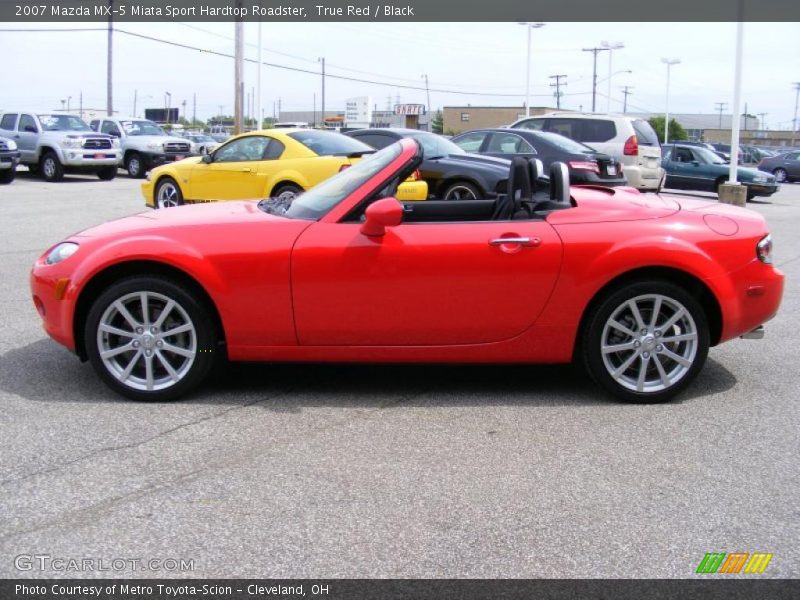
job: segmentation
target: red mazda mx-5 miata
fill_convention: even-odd
[[[299,196],[289,205],[278,199],[187,206],[139,214],[82,231],[50,249],[36,262],[31,277],[33,300],[49,335],[89,362],[112,389],[133,399],[171,400],[198,386],[217,360],[430,363],[564,363],[580,359],[596,382],[623,400],[653,402],[669,398],[687,386],[703,366],[709,347],[740,336],[761,337],[761,325],[776,314],[782,294],[783,276],[772,264],[771,241],[764,219],[754,212],[709,201],[678,200],[625,188],[569,187],[567,169],[557,163],[545,179],[536,163],[517,158],[511,165],[509,193],[492,200],[397,202],[393,191],[420,164],[422,151],[416,141],[405,138]]]

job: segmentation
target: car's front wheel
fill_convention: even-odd
[[[163,178],[157,185],[155,192],[155,206],[160,209],[174,207],[184,204],[184,200],[180,189],[177,183],[172,178]]]
[[[788,181],[788,175],[786,170],[782,168],[776,168],[773,172],[777,182],[782,183]]]
[[[0,184],[9,184],[14,181],[16,175],[16,171],[14,167],[10,169],[0,171]]]
[[[43,156],[40,162],[40,167],[39,171],[44,179],[49,182],[57,182],[62,180],[64,176],[64,169],[57,155],[53,152],[46,152]]]
[[[159,277],[137,276],[118,281],[103,292],[92,305],[85,324],[85,340],[88,357],[97,374],[115,391],[132,399],[159,401],[172,400],[190,391],[202,382],[212,368],[216,355],[218,334],[208,308],[188,288],[177,282]]]
[[[138,153],[132,152],[126,159],[125,163],[126,169],[130,177],[136,179],[145,177],[146,168],[142,157]]]
[[[484,196],[474,184],[467,182],[455,182],[446,189],[442,196],[444,200],[475,200],[484,197]]]
[[[98,170],[97,174],[98,178],[104,181],[109,181],[115,179],[118,171],[117,166],[109,166]]]
[[[282,184],[273,190],[271,197],[280,199],[291,202],[304,191],[299,186],[292,184]]]
[[[584,363],[591,377],[601,386],[624,401],[649,403],[666,401],[684,389],[698,374],[705,362],[709,346],[709,331],[707,318],[702,307],[696,298],[674,283],[663,281],[630,283],[607,294],[596,307],[583,333],[581,348]]]

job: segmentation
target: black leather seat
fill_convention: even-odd
[[[509,220],[513,218],[519,210],[523,201],[530,201],[531,195],[531,185],[528,162],[525,158],[515,157],[511,162],[507,188],[507,193],[499,195],[495,203],[492,220]]]

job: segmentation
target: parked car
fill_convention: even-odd
[[[616,160],[585,145],[555,133],[522,129],[497,128],[476,130],[464,133],[453,138],[453,142],[467,152],[509,159],[516,157],[540,159],[547,170],[553,162],[563,162],[569,166],[570,183],[611,186],[626,185],[627,181],[623,173],[621,165]]]
[[[17,166],[19,162],[20,154],[14,141],[0,136],[0,184],[9,184],[14,180]]]
[[[512,128],[556,133],[586,145],[601,153],[611,156],[621,163],[629,185],[643,191],[659,191],[664,179],[664,172],[661,166],[661,148],[656,133],[646,120],[631,117],[624,115],[554,112],[543,115],[519,120],[512,124]]]
[[[339,133],[302,129],[274,129],[247,133],[233,138],[209,154],[162,166],[151,171],[141,188],[147,207],[166,208],[191,203],[279,197],[287,203],[303,192],[355,163],[363,156],[374,152],[373,148]],[[400,195],[405,200],[425,199],[425,192],[412,182],[401,185]]]
[[[38,114],[31,111],[5,112],[0,118],[0,135],[14,140],[20,152],[20,164],[26,165],[33,173],[38,173],[47,181],[54,182],[62,180],[65,173],[85,173],[96,174],[101,180],[110,180],[115,178],[117,173],[117,164],[121,156],[119,143],[110,136],[95,133],[84,121],[77,116],[64,114]]]
[[[91,228],[51,246],[35,263],[31,276],[32,298],[49,335],[92,365],[98,376],[116,392],[138,400],[172,400],[197,388],[218,360],[247,361],[470,363],[568,363],[577,358],[601,386],[625,401],[662,402],[686,388],[703,367],[709,347],[739,337],[762,337],[762,325],[778,311],[785,277],[772,263],[771,240],[764,217],[753,211],[719,203],[642,195],[627,188],[569,187],[565,165],[556,163],[543,190],[531,185],[527,160],[515,159],[507,191],[493,200],[400,202],[393,196],[398,183],[422,165],[424,149],[415,139],[401,139],[286,204],[279,199],[193,206],[128,217]]]
[[[761,171],[768,172],[773,174],[778,182],[792,182],[800,180],[800,149],[789,152],[772,157],[762,159],[756,167]]]
[[[350,131],[345,134],[366,144],[375,149],[382,149],[401,139],[409,137],[418,141],[423,146],[423,161],[420,167],[420,178],[427,183],[431,198],[447,200],[480,199],[491,199],[506,191],[509,168],[509,160],[469,154],[451,141],[432,133],[411,129],[391,129],[375,128]]]
[[[730,165],[706,148],[687,146],[680,143],[664,147],[665,151],[662,163],[667,173],[667,177],[665,187],[669,188],[719,192],[719,186],[728,179]],[[747,187],[747,200],[758,196],[771,196],[779,189],[775,177],[752,168],[737,167],[737,180]]]
[[[93,130],[108,134],[120,140],[123,154],[121,164],[132,178],[143,178],[147,171],[159,165],[181,160],[198,154],[191,151],[191,143],[186,139],[170,135],[154,122],[145,119],[125,118],[114,118],[95,119],[90,123]]]
[[[200,133],[186,133],[181,136],[190,141],[192,153],[200,155],[209,153],[216,149],[221,144],[219,142],[209,135]]]

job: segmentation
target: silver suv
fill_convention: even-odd
[[[191,148],[191,144],[188,140],[170,135],[154,122],[145,119],[125,118],[114,118],[98,119],[91,121],[91,129],[110,135],[120,140],[123,154],[122,163],[131,178],[143,178],[148,170],[160,165],[197,155]]]
[[[63,114],[38,114],[31,111],[5,112],[0,118],[0,136],[12,139],[16,144],[20,152],[20,162],[28,167],[33,173],[38,173],[47,181],[60,181],[66,172],[93,173],[103,180],[110,180],[116,177],[118,165],[121,155],[119,142],[110,136],[97,134],[78,116]]]
[[[665,172],[661,165],[661,147],[655,132],[646,120],[625,115],[559,112],[553,112],[539,116],[517,120],[511,127],[557,133],[587,145],[602,153],[612,156],[621,163],[629,186],[645,191],[659,191],[664,182]]]
[[[12,182],[15,177],[16,167],[19,162],[19,152],[14,141],[6,138],[0,137],[0,184],[7,184]]]

